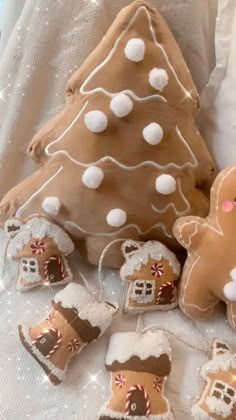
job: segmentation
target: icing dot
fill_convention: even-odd
[[[96,189],[100,186],[102,182],[104,177],[104,174],[101,168],[95,166],[91,166],[85,170],[82,177],[82,181],[88,188],[92,189]]]
[[[232,211],[233,207],[234,207],[234,203],[232,201],[228,200],[224,201],[223,201],[222,205],[222,209],[224,212],[228,212]]]
[[[173,176],[172,176],[168,174],[163,174],[159,176],[156,179],[155,183],[157,192],[161,193],[159,194],[167,195],[172,193],[176,191],[176,181]]]
[[[125,224],[127,220],[127,214],[124,210],[120,209],[113,209],[108,213],[106,218],[108,225],[115,227],[119,227]]]
[[[153,122],[146,126],[143,130],[143,136],[146,141],[151,145],[156,145],[160,143],[163,137],[163,131],[162,127],[158,124]]]
[[[95,133],[99,133],[104,131],[107,127],[108,123],[107,117],[103,112],[98,110],[93,110],[95,111],[91,111],[85,114],[85,123],[87,128],[91,131]]]
[[[168,79],[168,75],[165,69],[155,68],[154,68],[150,71],[149,76],[149,82],[152,87],[157,90],[161,91],[165,88],[168,83],[169,77]]]
[[[110,107],[110,108],[115,115],[119,118],[122,118],[126,116],[132,111],[133,107],[133,103],[131,99],[126,95],[122,93],[117,95],[111,100]]]
[[[61,203],[59,199],[57,197],[53,196],[49,197],[47,197],[43,200],[42,205],[42,209],[48,214],[52,216],[57,216],[59,213],[61,207]]]
[[[131,38],[127,43],[124,51],[125,53],[125,55],[130,61],[135,62],[139,62],[143,60],[144,59],[145,49],[145,44],[143,40],[139,38]]]

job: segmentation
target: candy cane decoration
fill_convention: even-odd
[[[142,386],[138,384],[134,385],[135,386],[130,387],[126,397],[126,410],[125,414],[128,415],[130,415],[130,398],[132,394],[132,392],[138,390],[143,392],[146,403],[146,417],[148,417],[150,415],[151,411],[150,402],[148,394],[145,388]]]
[[[163,283],[160,287],[158,292],[156,301],[156,305],[158,305],[162,303],[161,301],[162,293],[163,295],[163,290],[168,287],[172,289],[172,296],[170,304],[171,303],[172,303],[174,299],[175,295],[174,293],[175,289],[175,285],[174,284],[170,282],[165,282],[167,283]]]
[[[45,331],[44,331],[40,334],[32,341],[32,345],[34,345],[38,343],[43,336],[47,333],[53,332],[57,334],[57,341],[56,343],[50,351],[45,357],[47,359],[49,359],[55,352],[59,347],[62,340],[62,336],[59,330],[55,328],[51,328]]]
[[[45,279],[45,280],[48,284],[49,283],[51,279],[48,270],[48,266],[51,261],[57,261],[60,267],[61,275],[62,275],[62,279],[64,280],[66,276],[66,272],[62,260],[59,256],[53,256],[46,260],[44,267]]]

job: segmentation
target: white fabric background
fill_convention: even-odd
[[[103,36],[116,14],[130,0],[33,0],[17,0],[17,9],[15,0],[7,0],[8,4],[2,40],[0,46],[2,53],[0,64],[0,196],[21,179],[32,172],[35,168],[25,155],[26,147],[36,130],[63,107],[65,85],[71,73],[75,70]],[[137,319],[118,314],[112,326],[103,338],[87,347],[70,365],[66,382],[58,387],[54,387],[44,380],[43,371],[19,343],[16,325],[24,320],[33,326],[48,312],[54,291],[44,289],[22,294],[15,292],[16,267],[7,265],[4,272],[0,261],[0,400],[0,418],[9,420],[42,419],[64,419],[95,420],[99,409],[109,397],[109,376],[103,368],[109,334],[116,331],[136,329]],[[177,420],[191,420],[190,406],[202,387],[202,381],[198,373],[199,366],[206,360],[210,342],[216,336],[227,339],[231,345],[235,340],[235,335],[225,322],[224,308],[220,307],[214,317],[207,322],[193,322],[183,316],[178,309],[165,313],[151,313],[142,317],[142,327],[154,324],[169,331],[173,354],[173,368],[167,386],[167,394],[175,411]],[[214,32],[217,0],[153,0],[168,21],[182,49],[199,90],[205,86],[215,65]],[[117,273],[106,270],[104,274],[105,298],[122,302],[126,291],[121,285]],[[97,290],[97,274],[95,268],[84,265],[76,254],[72,259],[75,271],[81,270],[86,275],[93,290]],[[222,35],[228,26],[226,20],[225,28],[217,22],[217,58],[222,56]],[[226,4],[233,6],[231,0],[220,0],[220,12],[226,13]],[[97,382],[91,382],[90,374],[97,375]],[[212,78],[210,84],[219,83],[219,78]],[[1,244],[1,254],[5,253],[3,238]],[[223,75],[222,64],[216,63]],[[203,96],[209,97],[204,89]]]

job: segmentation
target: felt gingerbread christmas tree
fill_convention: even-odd
[[[29,156],[41,165],[41,169],[14,189],[3,199],[0,209],[0,222],[16,216],[24,218],[36,213],[46,213],[67,230],[79,242],[81,250],[85,252],[90,262],[97,264],[100,254],[109,241],[118,237],[139,240],[157,239],[173,247],[177,245],[172,233],[172,226],[179,216],[193,213],[204,217],[208,210],[208,201],[200,187],[211,178],[213,170],[212,162],[202,139],[194,124],[194,117],[199,105],[199,98],[186,64],[170,30],[158,12],[145,1],[137,0],[120,13],[99,45],[70,80],[67,89],[68,100],[65,110],[36,135],[29,148]],[[120,250],[118,245],[116,251],[106,253],[105,265],[120,266],[121,260]]]

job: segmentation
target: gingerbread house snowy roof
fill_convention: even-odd
[[[218,340],[216,338],[213,342],[212,347],[212,359],[211,359],[202,366],[200,372],[203,379],[207,380],[208,373],[212,373],[216,372],[216,373],[220,370],[226,372],[230,370],[236,370],[236,354],[231,351],[227,344],[227,343],[222,340]],[[221,345],[217,348],[217,344]]]
[[[41,240],[47,236],[53,239],[58,248],[62,253],[66,255],[72,253],[74,249],[74,245],[73,242],[69,236],[63,229],[44,218],[40,217],[33,217],[25,223],[21,225],[19,232],[12,239],[9,244],[8,251],[8,256],[14,257],[34,238]]]
[[[55,303],[60,303],[61,306],[66,309],[66,308],[70,309],[73,308],[77,310],[79,318],[83,320],[89,321],[92,327],[98,327],[101,331],[99,335],[103,334],[104,331],[108,328],[112,321],[113,315],[117,312],[118,308],[117,305],[110,304],[107,302],[100,302],[95,299],[84,287],[78,284],[74,283],[70,283],[67,287],[62,290],[55,295],[54,300]]]
[[[108,369],[113,366],[115,371],[118,365],[124,365],[126,369],[135,370],[142,366],[143,371],[151,371],[153,366],[154,372],[160,369],[159,363],[164,376],[169,373],[170,369],[171,349],[165,333],[161,330],[153,331],[149,330],[144,333],[130,332],[125,332],[113,334],[111,337],[106,358],[106,365]],[[146,361],[149,366],[144,365]]]
[[[138,249],[129,255],[125,255],[124,247],[123,248],[122,252],[126,259],[126,261],[121,268],[120,273],[121,279],[125,280],[127,276],[131,276],[135,270],[140,270],[142,266],[147,264],[149,259],[152,258],[155,260],[159,261],[164,258],[168,261],[174,272],[178,277],[180,273],[180,265],[177,259],[173,253],[163,244],[157,241],[149,241],[144,244],[142,243],[136,242]],[[127,243],[131,242],[135,245],[135,241],[125,241],[124,246]]]

